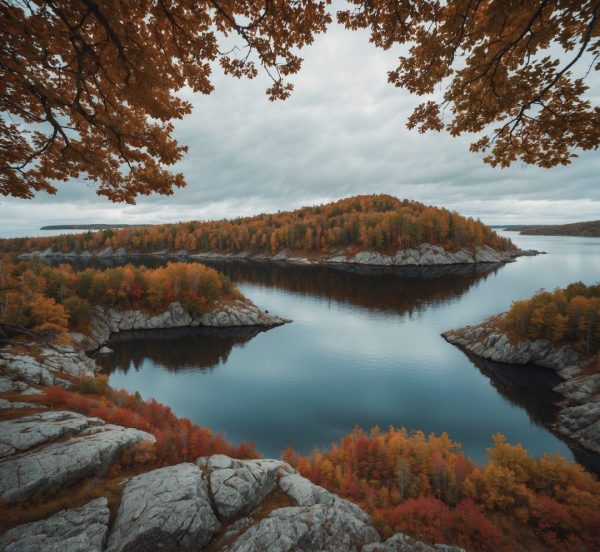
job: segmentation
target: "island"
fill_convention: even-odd
[[[244,259],[305,264],[367,265],[376,266],[419,266],[509,262],[522,255],[534,255],[538,251],[521,251],[508,239],[500,236],[481,222],[444,209],[380,194],[352,197],[322,205],[305,207],[295,210],[242,218],[169,224],[48,237],[36,238],[16,238],[0,241],[0,252],[16,253],[23,259],[35,257],[48,258],[124,258],[148,255],[195,259]]]

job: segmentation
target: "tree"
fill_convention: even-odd
[[[204,94],[212,92],[211,67],[216,61],[231,76],[254,78],[260,65],[273,80],[266,92],[271,100],[288,98],[293,86],[284,80],[302,67],[297,51],[309,43],[330,24],[329,0],[209,0],[203,3],[192,0],[35,0],[25,2],[0,0],[0,35],[3,47],[0,57],[0,163],[0,194],[31,199],[36,191],[56,192],[53,182],[83,176],[99,184],[96,192],[114,201],[134,202],[138,195],[169,194],[186,183],[182,174],[166,169],[181,159],[187,148],[174,140],[172,122],[190,113],[191,105],[176,94],[185,86]],[[473,143],[472,151],[489,151],[485,161],[503,167],[518,159],[545,167],[569,163],[576,149],[589,150],[600,146],[600,109],[584,97],[588,87],[574,69],[598,70],[600,0],[447,0],[386,0],[379,2],[350,1],[357,8],[338,12],[338,20],[349,29],[370,28],[372,43],[387,50],[397,44],[411,44],[408,54],[401,57],[397,68],[389,72],[389,82],[419,95],[431,94],[438,85],[446,85],[442,101],[428,100],[418,106],[408,121],[409,128],[418,127],[420,131],[447,129],[452,135],[497,129]],[[441,112],[450,106],[451,121],[443,122]]]
[[[488,132],[491,125],[496,128],[473,143],[470,150],[489,153],[484,160],[494,166],[508,166],[517,159],[544,167],[568,164],[575,155],[574,149],[591,150],[600,146],[600,109],[584,96],[589,87],[583,82],[591,70],[600,70],[600,0],[490,0],[485,2],[470,0],[391,0],[379,2],[348,1],[357,7],[338,14],[338,18],[348,29],[371,28],[371,42],[384,49],[403,44],[411,45],[407,55],[402,55],[396,68],[389,72],[389,82],[418,95],[432,94],[440,85],[445,88],[442,100],[431,99],[420,104],[409,118],[408,128],[418,128],[420,132],[445,129],[453,136],[470,133]],[[451,112],[450,121],[444,122],[441,111]]]
[[[323,2],[313,0],[276,2],[210,0],[204,4],[193,0],[34,0],[30,2],[0,0],[0,37],[3,46],[0,61],[0,108],[5,117],[0,118],[0,194],[31,199],[36,191],[56,192],[52,180],[65,180],[83,175],[99,184],[97,192],[114,201],[134,202],[138,194],[171,194],[174,188],[185,185],[183,174],[173,174],[164,167],[175,164],[187,149],[172,138],[173,121],[191,112],[191,105],[175,94],[185,86],[204,94],[212,92],[211,63],[218,61],[225,72],[236,77],[255,77],[258,63],[274,80],[267,92],[271,99],[288,97],[292,87],[283,78],[298,71],[302,62],[294,50],[312,42],[314,34],[323,31],[330,20]],[[234,34],[243,42],[244,49],[219,50],[219,42]]]

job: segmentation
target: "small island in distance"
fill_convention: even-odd
[[[587,221],[558,225],[503,225],[493,226],[493,228],[501,228],[510,231],[518,232],[522,235],[547,235],[551,236],[555,235],[566,236],[593,237],[600,237],[600,219],[593,221]]]
[[[150,224],[106,224],[99,223],[95,224],[68,224],[52,225],[42,226],[39,230],[87,230],[91,231],[94,230],[115,229],[126,228],[147,227],[154,226]]]

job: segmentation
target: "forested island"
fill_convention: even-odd
[[[590,237],[600,237],[600,219],[593,221],[587,221],[558,225],[521,225],[501,226],[506,230],[518,232],[523,235],[569,236]]]
[[[98,231],[94,233],[76,234],[36,238],[17,238],[0,241],[0,252],[20,253],[22,257],[82,256],[173,255],[185,257],[269,259],[305,263],[347,263],[381,265],[419,265],[509,261],[526,252],[519,251],[509,239],[500,236],[480,221],[443,209],[408,200],[400,200],[388,195],[371,195],[347,198],[327,204],[301,208],[296,210],[227,220],[203,221]]]

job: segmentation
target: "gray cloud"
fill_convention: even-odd
[[[335,26],[304,52],[305,62],[302,72],[294,80],[296,89],[289,101],[272,103],[265,97],[266,79],[240,81],[215,73],[216,91],[208,97],[182,92],[194,105],[193,114],[176,125],[176,138],[189,145],[189,153],[176,169],[184,173],[189,186],[168,197],[141,198],[136,206],[114,205],[95,195],[93,184],[78,182],[61,183],[56,196],[40,195],[31,201],[4,199],[0,205],[0,236],[29,234],[41,224],[88,222],[161,222],[243,215],[311,204],[355,194],[383,192],[444,206],[489,222],[563,222],[600,217],[600,159],[597,152],[584,153],[569,166],[546,170],[518,164],[504,171],[484,165],[479,157],[468,152],[469,137],[455,139],[443,133],[422,135],[405,129],[406,118],[420,99],[387,84],[387,70],[393,67],[399,52],[383,52],[372,47],[365,32],[350,33]],[[600,79],[594,74],[594,90],[600,88]]]

